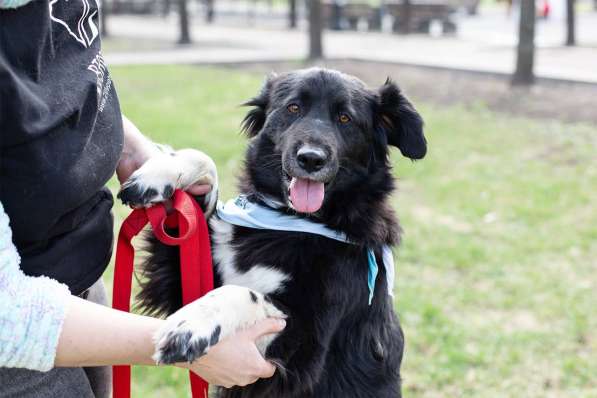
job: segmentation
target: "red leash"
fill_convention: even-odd
[[[126,218],[121,227],[118,239],[114,275],[113,300],[113,308],[130,312],[130,303],[133,271],[134,251],[131,241],[145,226],[149,222],[157,239],[167,245],[176,245],[180,247],[182,290],[182,301],[185,305],[213,290],[213,274],[211,254],[207,225],[203,212],[194,199],[183,191],[176,190],[173,197],[173,204],[174,212],[168,216],[164,205],[160,204],[144,209],[136,209]],[[131,368],[127,365],[113,366],[113,398],[131,398]],[[208,383],[193,373],[189,372],[193,398],[206,398],[208,391]],[[179,227],[179,237],[173,237],[167,234],[163,227]]]

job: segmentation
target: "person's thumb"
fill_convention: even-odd
[[[212,185],[208,184],[193,184],[186,188],[185,191],[195,196],[205,195],[205,194],[209,193],[212,189]]]
[[[246,330],[247,333],[251,339],[255,340],[262,336],[273,333],[276,333],[281,331],[285,328],[286,324],[286,320],[279,318],[268,318],[258,322]]]

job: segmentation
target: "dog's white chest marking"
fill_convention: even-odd
[[[246,272],[239,271],[236,266],[235,254],[235,250],[231,243],[233,226],[216,217],[212,217],[210,223],[213,229],[213,247],[214,259],[217,263],[217,267],[224,285],[234,285],[246,287],[257,291],[263,294],[269,294],[280,290],[284,288],[284,283],[290,279],[289,275],[270,266],[258,264],[253,266]]]

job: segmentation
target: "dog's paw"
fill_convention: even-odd
[[[217,194],[217,174],[216,167],[212,159],[200,151],[185,149],[175,153],[163,154],[150,158],[139,169],[135,171],[123,185],[117,196],[124,204],[133,207],[145,207],[162,202],[172,197],[175,189],[186,189],[193,185],[202,185],[211,186],[212,190],[203,197],[204,210],[209,213],[215,205]]]
[[[267,297],[256,291],[243,287],[231,285],[226,285],[210,292],[200,299],[184,307],[167,318],[165,325],[160,328],[154,337],[155,351],[153,358],[158,364],[169,364],[181,362],[192,362],[208,352],[210,348],[226,337],[259,321],[269,317],[286,318],[285,314],[273,305]],[[268,345],[276,337],[271,335],[263,337],[257,341],[257,345],[263,355]]]
[[[165,166],[161,170],[157,168],[158,165],[156,157],[149,160],[130,177],[122,186],[117,196],[124,204],[133,207],[145,207],[169,199],[173,195],[178,177],[177,171],[170,167]]]

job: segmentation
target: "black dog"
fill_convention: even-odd
[[[400,396],[400,370],[404,341],[388,290],[385,268],[380,265],[372,301],[369,306],[367,250],[373,248],[378,264],[382,264],[381,247],[398,244],[400,229],[394,213],[387,202],[395,186],[388,158],[390,146],[398,147],[405,157],[421,160],[427,152],[422,119],[396,85],[389,80],[377,91],[371,91],[358,79],[332,70],[308,69],[270,77],[259,95],[246,104],[253,107],[244,120],[244,130],[251,139],[246,155],[246,170],[240,181],[240,191],[250,201],[267,206],[276,203],[277,211],[309,219],[346,234],[352,243],[346,243],[307,233],[248,228],[228,224],[214,215],[211,220],[216,285],[240,285],[261,293],[266,297],[245,294],[242,310],[238,310],[238,301],[221,311],[226,318],[211,323],[200,332],[190,328],[175,330],[181,319],[163,334],[157,357],[161,362],[191,360],[203,354],[219,338],[226,321],[232,333],[238,324],[252,321],[244,315],[255,301],[272,302],[288,316],[286,329],[267,346],[266,356],[280,365],[274,377],[260,380],[252,385],[219,390],[218,396],[234,398],[327,397],[357,397],[394,398]],[[181,306],[177,250],[152,241],[152,254],[145,266],[146,282],[140,295],[141,303],[155,314],[171,314]],[[119,195],[127,203],[145,204],[163,199],[176,183],[152,178],[164,168],[163,161],[152,170],[140,169]],[[259,317],[270,315],[276,310],[269,307],[261,310]],[[213,204],[213,197],[202,201]]]

